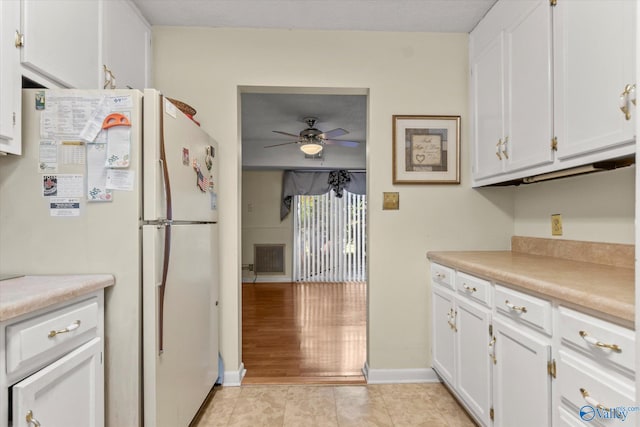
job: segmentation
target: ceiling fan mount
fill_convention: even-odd
[[[348,147],[356,147],[360,144],[356,141],[340,140],[332,139],[349,133],[346,129],[338,128],[324,132],[314,127],[319,120],[315,117],[306,117],[304,120],[308,127],[304,129],[297,135],[291,133],[280,131],[272,131],[276,133],[295,138],[297,140],[284,143],[265,146],[267,148],[291,144],[299,144],[301,150],[307,154],[316,154],[322,150],[324,145],[336,145]]]

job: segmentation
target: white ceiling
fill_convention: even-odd
[[[469,32],[497,0],[133,0],[151,25],[163,25],[244,28],[265,28],[331,30],[394,31],[440,32]]]
[[[470,32],[496,0],[132,0],[152,25],[319,30],[447,32]],[[366,96],[313,94],[244,93],[242,101],[242,155],[244,168],[263,169],[309,168],[313,169],[334,168],[365,169],[366,121]],[[287,142],[287,137],[271,132],[275,130],[296,134],[307,127],[303,120],[307,116],[318,117],[316,128],[325,131],[341,127],[350,133],[340,138],[361,142],[359,148],[325,147],[323,159],[308,159],[293,145],[264,149],[265,145]]]

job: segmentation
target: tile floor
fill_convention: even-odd
[[[303,427],[308,426],[328,427],[335,426],[354,426],[459,427],[475,425],[464,411],[442,384],[428,384],[350,385],[333,386],[313,385],[272,385],[268,386],[260,385],[220,388],[206,409],[197,427],[232,426],[244,426],[248,427],[261,426]]]

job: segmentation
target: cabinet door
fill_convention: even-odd
[[[489,354],[489,345],[491,337],[489,333],[490,319],[490,311],[457,298],[457,329],[456,340],[457,362],[457,390],[464,401],[484,425],[490,425],[489,415],[491,392],[491,368]]]
[[[497,156],[498,144],[504,137],[504,72],[503,47],[504,33],[500,32],[484,50],[471,58],[472,121],[473,119],[472,140],[474,157],[473,174],[475,179],[480,179],[497,175],[503,172],[503,164],[501,156]]]
[[[19,68],[19,52],[16,46],[16,34],[20,27],[20,11],[19,2],[15,0],[0,1],[0,125],[0,152],[15,154],[21,154],[21,128],[20,124],[21,102],[20,96],[21,86]]]
[[[635,1],[621,0],[602,1],[559,1],[553,11],[554,20],[555,127],[558,140],[558,158],[564,159],[633,142],[634,134],[634,120],[626,120],[619,107],[619,98],[626,85],[635,83],[634,67],[635,55]]]
[[[21,50],[21,61],[23,65],[45,76],[66,87],[88,89],[101,88],[100,75],[100,32],[99,14],[100,2],[94,1],[61,0],[55,1],[29,0],[21,0],[22,14],[21,31],[24,36],[24,45]]]
[[[508,153],[505,158],[507,172],[541,165],[553,162],[552,137],[552,73],[551,68],[552,46],[551,9],[548,0],[516,1],[512,13],[519,18],[512,20],[510,25],[506,30],[506,57],[507,65],[506,94],[507,114],[506,133],[503,138],[508,138],[502,150]]]
[[[493,330],[496,340],[494,344],[495,360],[493,375],[495,392],[494,399],[494,407],[495,415],[494,426],[506,426],[535,427],[551,425],[551,378],[547,372],[547,364],[550,358],[550,343],[537,338],[532,335],[508,325],[497,317],[493,322]]]
[[[126,88],[143,89],[149,87],[151,30],[149,26],[129,0],[111,0],[103,2],[103,65],[107,67],[115,77],[115,88]]]
[[[432,320],[432,366],[443,379],[453,386],[455,375],[454,351],[455,339],[455,317],[454,298],[453,293],[442,288],[437,285],[433,285],[432,300],[432,311],[433,315]]]
[[[100,338],[96,338],[13,386],[13,427],[31,427],[36,423],[27,421],[28,413],[43,426],[75,426],[100,427],[104,425],[103,390],[102,342]]]

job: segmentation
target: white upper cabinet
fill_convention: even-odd
[[[21,0],[21,21],[20,31],[24,38],[24,43],[21,49],[21,61],[23,66],[51,80],[64,87],[88,89],[100,87],[100,2],[94,1],[61,0],[53,1],[30,0]]]
[[[142,89],[150,87],[150,56],[151,30],[148,24],[129,0],[109,0],[103,2],[103,68],[104,78],[103,87],[123,89],[127,88]]]
[[[503,172],[504,166],[500,149],[500,141],[505,133],[505,109],[503,92],[504,88],[503,57],[503,32],[500,32],[483,51],[478,53],[472,60],[471,74],[473,91],[472,100],[473,118],[473,146],[475,155],[474,162],[474,176],[479,179],[493,176]]]
[[[19,30],[20,5],[17,0],[2,0],[0,4],[0,153],[21,154],[21,129],[20,124],[21,104],[20,100],[21,88],[21,80],[19,70],[19,51],[16,44],[20,45]]]
[[[635,83],[635,12],[636,2],[627,0],[589,1],[559,0],[554,10],[554,66],[556,133],[558,140],[558,158],[563,159],[624,144],[634,144],[634,123],[631,117],[636,112],[631,97],[635,100],[635,92],[623,95],[627,86],[632,87]],[[621,110],[621,106],[629,109],[628,117]]]
[[[474,159],[474,178],[478,180],[521,169],[553,162],[553,156],[551,147],[552,113],[551,58],[551,14],[548,0],[518,1],[503,1],[497,3],[473,32],[470,39],[472,111]]]
[[[474,186],[488,185],[631,155],[635,152],[635,138],[632,117],[635,113],[635,50],[636,2],[627,0],[597,1],[557,0],[499,0],[470,35],[470,84]]]

